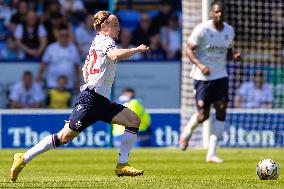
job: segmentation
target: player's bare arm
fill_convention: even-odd
[[[82,68],[82,73],[84,81],[85,82],[87,83],[88,79],[87,81],[88,77],[88,74],[87,69],[88,61],[85,61],[85,63],[83,67]]]
[[[145,52],[149,51],[149,47],[146,47],[148,46],[142,44],[142,45],[139,46],[135,48],[125,49],[120,49],[116,48],[112,49],[107,52],[107,55],[111,60],[116,61],[123,60],[127,59],[137,53],[144,52]]]
[[[194,51],[194,50],[197,46],[190,43],[187,43],[186,54],[186,55],[190,60],[190,61],[198,67],[204,75],[210,75],[210,71],[208,67],[201,62],[197,57]]]
[[[76,77],[75,82],[75,87],[78,92],[80,89],[81,80],[80,77],[81,79],[80,72],[81,74],[80,70],[80,66],[77,64],[74,65],[75,68],[74,69]]]
[[[46,63],[42,62],[40,65],[39,73],[38,74],[36,80],[38,82],[42,81],[44,72],[45,72],[47,66]]]

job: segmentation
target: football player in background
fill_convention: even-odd
[[[216,120],[214,125],[211,129],[211,135],[210,135],[208,151],[206,158],[206,162],[213,162],[220,163],[224,161],[216,155],[216,147],[222,135],[225,125],[227,103],[228,101],[228,75],[226,69],[226,64],[227,60],[231,60],[240,61],[240,53],[232,51],[232,43],[235,35],[233,27],[224,21],[225,17],[225,6],[222,1],[213,1],[211,4],[210,13],[211,19],[196,26],[188,39],[187,43],[186,54],[193,65],[191,76],[194,80],[194,86],[196,93],[196,104],[198,111],[192,115],[187,125],[183,129],[180,138],[179,144],[181,149],[184,150],[188,147],[188,143],[195,128],[209,118],[210,112],[210,107],[212,103],[216,111]]]

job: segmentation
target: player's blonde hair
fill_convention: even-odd
[[[96,13],[93,17],[93,21],[94,21],[93,25],[95,30],[99,31],[101,29],[101,25],[106,21],[111,14],[110,12],[106,11],[100,11]]]

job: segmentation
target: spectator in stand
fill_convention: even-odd
[[[158,33],[151,36],[150,41],[150,46],[149,46],[151,50],[151,53],[146,53],[144,58],[147,60],[162,60],[166,59],[166,52],[163,50],[162,45],[160,40],[160,36]]]
[[[88,55],[89,49],[91,44],[90,43],[93,39],[95,37],[95,33],[93,27],[93,17],[92,15],[88,15],[85,19],[84,23],[80,24],[76,29],[75,31],[75,35],[76,43],[80,52],[81,56],[81,57],[85,57]]]
[[[149,46],[150,42],[150,37],[152,32],[150,30],[151,23],[151,19],[148,13],[142,13],[140,17],[140,21],[139,24],[135,30],[134,29],[132,41],[133,45],[137,45],[135,46],[142,44]]]
[[[26,58],[24,52],[17,47],[15,39],[12,34],[7,36],[5,41],[3,45],[0,49],[0,59],[13,60],[18,60]]]
[[[59,0],[60,3],[63,11],[63,13],[67,15],[69,21],[76,24],[77,23],[84,18],[86,12],[83,1],[81,0]]]
[[[26,21],[22,24],[18,24],[16,28],[15,35],[16,41],[19,48],[25,52],[26,56],[26,58],[31,59],[36,59],[40,58],[46,46],[47,42],[47,33],[43,25],[39,23],[39,20],[36,13],[32,11],[27,13]]]
[[[25,71],[23,75],[23,80],[17,83],[11,88],[9,97],[10,103],[10,108],[38,108],[42,107],[42,103],[44,99],[44,95],[43,91],[40,86],[40,85],[33,81],[33,77],[31,72],[29,71]]]
[[[59,32],[61,27],[67,27],[69,38],[69,40],[73,42],[74,41],[72,29],[71,24],[67,22],[67,19],[59,12],[51,12],[50,17],[44,24],[45,28],[47,29],[48,43],[49,44],[55,42],[59,40]]]
[[[125,88],[119,98],[117,103],[121,104],[133,111],[140,119],[141,121],[139,128],[139,131],[137,137],[137,142],[133,145],[139,147],[144,146],[149,146],[150,140],[150,136],[151,132],[150,127],[151,120],[150,116],[146,111],[144,107],[141,102],[137,99],[135,90],[131,88]],[[113,138],[112,143],[113,141],[113,147],[118,148],[121,144],[122,137],[124,133],[125,129],[125,127],[121,125],[117,124],[113,124],[112,135],[113,133]]]
[[[180,27],[179,24],[179,19],[177,15],[173,14],[170,18],[168,22],[168,25],[161,28],[161,38],[163,49],[166,51],[167,55],[167,59],[180,59],[181,57],[182,36],[182,32]]]
[[[38,15],[42,15],[43,11],[43,7],[45,3],[43,3],[47,0],[24,0],[27,2],[28,6],[29,9],[37,12]]]
[[[83,4],[82,0],[59,0],[60,3],[64,12],[85,12],[85,11],[84,2]]]
[[[153,18],[151,25],[151,31],[155,34],[160,32],[160,28],[167,25],[168,23],[168,21],[172,13],[172,7],[169,0],[161,0],[159,8],[160,8],[158,15]]]
[[[19,0],[12,0],[9,2],[8,3],[11,10],[12,15],[14,15],[17,11],[19,3]]]
[[[4,2],[4,0],[0,0],[0,40],[2,40],[6,38],[8,31],[10,23],[11,16],[12,14],[11,10]]]
[[[235,107],[238,108],[272,108],[273,97],[273,93],[272,86],[268,84],[264,83],[264,73],[261,71],[256,71],[254,75],[254,77],[253,81],[244,82],[240,87],[240,88],[237,95],[234,100],[235,100]]]
[[[118,45],[118,48],[126,49],[130,48],[134,48],[135,47],[132,43],[131,45],[132,35],[132,34],[127,28],[123,28],[125,29],[122,29],[119,36],[120,42]],[[136,54],[130,57],[129,60],[140,60],[142,58],[142,54],[140,53],[136,53]]]
[[[51,14],[56,12],[59,13],[61,12],[61,7],[60,3],[56,0],[52,0],[50,1],[45,1],[44,6],[44,11],[40,18],[42,23],[46,23],[50,18],[51,20],[50,16]]]
[[[10,23],[10,29],[13,33],[16,29],[16,26],[19,24],[23,24],[25,23],[27,14],[29,10],[28,7],[27,2],[23,1],[21,1],[18,3],[17,12],[13,15],[12,15]]]
[[[50,89],[47,96],[46,103],[48,108],[63,109],[69,108],[71,104],[71,97],[72,97],[71,93],[67,90],[66,91],[66,86],[68,82],[66,76],[62,75],[58,77],[57,82],[57,87],[55,88]]]
[[[58,41],[53,43],[49,45],[44,53],[37,78],[37,81],[42,81],[44,72],[47,70],[46,76],[47,86],[48,89],[55,88],[57,87],[57,78],[62,75],[66,77],[68,81],[66,88],[71,92],[73,92],[75,88],[79,92],[80,80],[80,56],[74,43],[70,41],[70,35],[67,27],[61,27],[59,31],[59,37]]]
[[[279,54],[281,57],[283,61],[284,57],[284,34],[283,29],[275,29],[278,28],[284,28],[284,11],[282,7],[279,7],[272,10],[271,22],[269,23],[271,24],[269,30],[277,32],[273,35],[276,35],[278,39],[276,40],[279,42],[281,42],[281,48]]]

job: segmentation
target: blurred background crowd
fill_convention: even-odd
[[[66,28],[68,32],[68,39],[69,43],[74,44],[80,57],[84,58],[88,52],[90,44],[95,34],[92,24],[92,15],[98,10],[103,9],[107,9],[108,2],[104,0],[99,1],[69,0],[51,0],[47,1],[41,0],[0,0],[0,44],[1,48],[0,55],[0,59],[5,60],[40,60],[48,48],[52,43],[60,41],[60,29]],[[133,59],[140,60],[160,60],[179,59],[181,56],[181,44],[182,40],[181,25],[181,11],[179,6],[172,6],[171,1],[163,0],[159,2],[159,9],[138,11],[133,9],[116,10],[121,23],[121,33],[118,43],[120,47],[125,48],[142,44],[151,46],[152,54],[134,56]]]
[[[37,74],[27,70],[23,73],[22,80],[12,85],[7,92],[7,96],[9,100],[7,107],[14,108],[40,108],[44,107],[53,108],[67,108],[71,107],[77,93],[78,94],[81,81],[81,67],[84,60],[88,53],[90,45],[96,33],[93,27],[92,16],[99,10],[108,10],[108,0],[51,0],[47,1],[41,0],[0,0],[0,60],[6,62],[35,62],[40,63],[39,69]],[[119,9],[115,12],[120,20],[121,33],[117,42],[118,47],[123,48],[129,48],[143,44],[151,47],[151,53],[145,54],[139,54],[131,57],[131,60],[149,60],[153,61],[160,60],[180,60],[181,56],[182,37],[181,24],[181,2],[175,3],[174,1],[162,0],[148,6],[144,2],[143,5],[147,8],[137,9],[130,9],[127,7],[124,9]],[[157,9],[152,9],[153,5]]]

